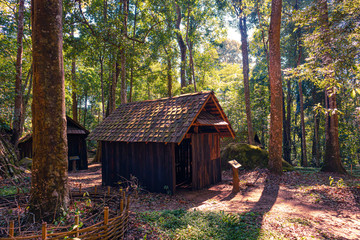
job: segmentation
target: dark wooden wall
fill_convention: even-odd
[[[87,153],[86,139],[87,135],[83,134],[69,134],[67,135],[68,143],[68,157],[73,156],[79,156],[80,160],[76,162],[76,166],[77,170],[83,170],[88,168]],[[19,144],[20,157],[22,158],[27,157],[32,158],[32,138],[31,138],[26,141]],[[73,168],[71,161],[69,161],[68,164],[68,170],[72,172]]]
[[[77,170],[81,170],[88,169],[87,154],[86,140],[85,140],[87,135],[81,134],[83,135],[77,134],[69,134],[67,135],[68,143],[68,157],[75,156],[79,156],[80,160],[76,161],[76,168]],[[69,159],[68,164],[68,170],[71,171],[73,170],[73,166],[71,161]]]
[[[26,157],[31,158],[32,158],[32,138],[31,138],[27,140],[18,144],[19,151],[20,153],[20,157],[21,159]]]
[[[192,144],[192,187],[194,190],[203,188],[203,187],[220,182],[221,180],[221,172],[220,149],[220,139],[219,134],[215,133],[201,133],[199,134],[192,134],[191,138]]]
[[[156,192],[168,192],[165,188],[167,186],[168,190],[173,193],[175,192],[175,143],[136,143],[114,142],[102,142],[102,180],[104,185],[115,185],[124,178],[129,180],[131,175],[137,177],[140,185],[149,191]]]

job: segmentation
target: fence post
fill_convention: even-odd
[[[75,237],[77,237],[78,239],[79,235],[79,231],[78,233],[79,227],[79,215],[76,215],[75,218],[75,225],[77,226],[76,229],[76,233]]]
[[[107,193],[109,197],[110,195],[110,191],[111,189],[109,185],[107,191],[108,189]]]
[[[48,223],[44,222],[42,224],[42,240],[48,239],[47,238],[47,224]]]
[[[14,237],[14,220],[12,220],[10,221],[9,230],[9,235],[11,238]]]
[[[120,215],[123,211],[124,207],[124,201],[122,198],[120,201]]]
[[[104,225],[107,225],[108,224],[109,212],[109,207],[104,207]]]
[[[97,194],[97,185],[95,185],[95,188],[94,193]]]
[[[82,186],[80,182],[79,187],[79,192],[81,195]]]
[[[130,195],[128,195],[127,199],[126,210],[130,209],[129,208],[130,202]]]

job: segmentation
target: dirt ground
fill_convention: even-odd
[[[360,239],[360,179],[326,173],[313,173],[289,172],[280,177],[270,175],[267,170],[258,169],[253,171],[240,171],[240,193],[232,194],[232,177],[230,171],[223,171],[223,181],[216,185],[197,191],[182,189],[178,190],[175,195],[159,194],[142,191],[137,198],[132,200],[130,209],[134,216],[138,212],[171,209],[180,209],[210,211],[222,211],[234,213],[260,212],[258,221],[262,230],[278,233],[286,239]],[[77,188],[81,182],[82,189],[91,191],[94,185],[101,185],[101,172],[100,165],[91,165],[88,170],[69,174],[71,188]]]

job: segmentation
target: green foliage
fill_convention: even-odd
[[[171,210],[148,212],[139,213],[139,219],[144,222],[149,224],[159,232],[163,236],[172,239],[232,239],[265,239],[270,234],[261,230],[261,214],[253,212],[238,214],[233,214],[220,212],[187,211],[180,209],[176,210]],[[144,232],[143,235],[147,235],[151,233]]]

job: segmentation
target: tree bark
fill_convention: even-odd
[[[175,4],[176,10],[176,21],[175,25],[176,29],[176,33],[178,44],[179,45],[181,58],[180,69],[181,88],[187,87],[186,86],[186,69],[185,71],[186,65],[186,46],[183,40],[180,30],[181,18],[182,20],[181,12],[180,8],[178,4]]]
[[[271,102],[270,105],[270,128],[269,151],[269,162],[268,167],[271,172],[277,174],[282,174],[282,123],[283,123],[282,119],[283,115],[282,110],[282,81],[281,76],[280,41],[281,9],[282,11],[282,0],[272,0],[272,7],[270,24],[269,37],[269,60],[270,77],[269,75],[270,85]]]
[[[291,164],[291,104],[292,100],[291,93],[291,83],[289,78],[287,81],[287,86],[286,105],[286,117],[284,112],[284,114],[283,114],[285,118],[284,119],[284,123],[283,138],[284,136],[283,143],[283,152],[284,160]]]
[[[342,173],[346,173],[345,169],[341,162],[338,129],[338,116],[336,102],[336,87],[329,84],[325,90],[325,102],[327,110],[326,115],[325,138],[325,143],[324,166],[322,167],[322,171],[335,172]],[[331,66],[333,60],[331,54],[330,32],[329,23],[327,0],[319,0],[320,22],[320,33],[322,34],[322,38],[324,49],[322,49],[322,62],[323,66],[329,68],[329,72],[325,74],[325,79],[331,82],[335,78],[334,71]]]
[[[67,176],[68,164],[67,156],[68,154],[66,128],[65,101],[64,72],[62,49],[63,45],[62,30],[62,0],[32,0],[32,24],[33,28],[32,33],[34,76],[33,91],[32,117],[33,131],[33,150],[32,179],[30,195],[30,212],[34,214],[35,218],[51,221],[67,210],[69,202],[68,175]]]
[[[300,105],[300,109],[301,127],[301,140],[302,142],[301,147],[302,151],[301,166],[306,167],[308,166],[307,156],[306,141],[306,135],[305,126],[304,115],[303,96],[302,86],[302,82],[300,79],[298,83],[299,85],[299,89]]]
[[[105,108],[104,91],[104,75],[103,62],[104,58],[103,55],[99,57],[100,65],[100,73],[101,89],[101,95],[102,111],[102,119],[105,119]]]
[[[122,38],[123,42],[122,46],[120,50],[121,73],[121,77],[120,75],[121,81],[121,92],[120,94],[121,104],[123,104],[127,102],[127,96],[126,98],[127,93],[126,84],[126,53],[125,46],[127,31],[127,22],[128,10],[127,1],[129,0],[123,0],[123,21]]]
[[[18,18],[17,41],[17,49],[16,66],[16,70],[15,93],[14,115],[13,126],[13,131],[12,142],[17,148],[18,140],[22,133],[21,122],[22,117],[23,113],[23,103],[22,80],[22,66],[23,46],[23,42],[22,37],[23,39],[24,19],[24,11],[25,9],[24,4],[24,0],[20,0],[19,3]]]
[[[76,90],[76,62],[75,57],[73,57],[72,62],[72,72],[71,70],[72,78],[72,112],[72,116],[74,121],[78,122],[78,109],[77,111],[78,104]]]
[[[239,28],[241,36],[241,40],[242,46],[241,44],[242,56],[243,67],[244,85],[245,104],[246,108],[247,123],[248,133],[248,140],[249,144],[254,145],[254,136],[252,124],[251,110],[250,101],[250,97],[249,76],[249,71],[248,50],[247,30],[246,21],[246,17],[244,16],[240,16],[239,21]]]
[[[318,167],[320,166],[320,146],[319,141],[320,143],[319,133],[320,119],[317,114],[318,113],[314,113],[314,132],[313,136],[312,155],[312,160],[315,166]]]

